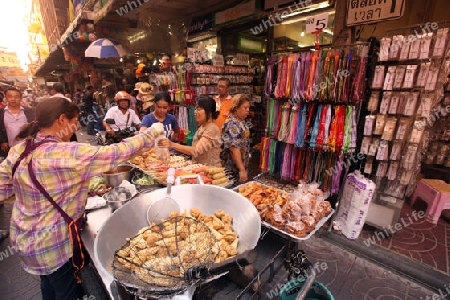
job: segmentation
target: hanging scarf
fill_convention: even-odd
[[[285,95],[286,98],[290,98],[291,96],[291,90],[293,75],[293,68],[295,55],[294,54],[290,54],[288,57],[287,68],[286,90]]]
[[[301,65],[300,54],[295,54],[294,60],[294,64],[292,72],[293,74],[292,80],[291,99],[297,100],[295,101],[298,102],[300,98],[299,90],[300,82],[300,71]]]
[[[284,142],[286,142],[288,138],[289,134],[289,129],[290,129],[289,125],[290,109],[290,104],[291,103],[287,102],[282,106],[282,111],[281,124],[278,135],[278,140]]]
[[[288,128],[289,135],[286,142],[290,144],[295,144],[296,142],[296,138],[298,134],[298,123],[299,117],[298,119],[299,109],[299,105],[295,104],[292,109],[291,112],[289,120],[290,120],[289,125],[289,130]]]
[[[295,180],[296,168],[297,160],[299,153],[299,148],[292,145],[292,152],[290,164],[291,165],[290,170],[289,180]]]
[[[286,144],[285,147],[283,157],[282,169],[281,174],[281,178],[285,180],[290,180],[291,168],[293,167],[291,164],[291,159],[294,146],[290,144]]]
[[[346,108],[345,123],[344,127],[343,150],[344,153],[348,152],[350,146],[350,142],[352,133],[351,134],[352,126],[352,117],[353,107],[349,105]]]
[[[298,132],[297,136],[296,145],[298,147],[303,147],[304,145],[304,135],[306,128],[307,115],[307,110],[309,106],[308,104],[304,103],[303,103],[298,115]]]
[[[323,150],[324,145],[325,129],[327,118],[328,105],[323,105],[320,115],[320,121],[317,138],[316,141],[316,149],[320,151],[321,150]]]
[[[268,115],[266,127],[267,129],[267,135],[272,136],[272,130],[274,122],[274,118],[275,104],[276,103],[275,99],[269,99],[267,106],[268,106],[268,110],[269,114]]]
[[[283,111],[282,106],[283,108],[283,103],[281,100],[277,100],[276,106],[276,110],[275,115],[276,117],[274,121],[276,126],[274,129],[274,138],[278,140],[278,135],[282,122],[282,115]]]
[[[344,132],[345,120],[345,116],[346,106],[344,105],[340,105],[339,108],[338,118],[337,122],[336,147],[336,153],[341,153],[344,143]]]
[[[356,103],[360,103],[363,99],[363,95],[365,88],[366,81],[365,78],[365,74],[367,69],[368,57],[367,59],[368,51],[368,46],[363,46],[359,54],[359,61],[355,77],[353,81],[352,88],[353,93],[352,94],[351,102]]]
[[[266,97],[271,97],[273,90],[273,86],[272,79],[273,81],[274,62],[275,64],[274,58],[275,60],[274,56],[271,56],[268,62],[266,75],[264,89],[264,93]]]
[[[283,64],[283,56],[281,55],[279,56],[278,57],[277,64],[277,68],[278,68],[276,81],[277,81],[275,88],[274,95],[277,98],[281,98],[281,86],[282,82]]]
[[[332,181],[331,194],[334,195],[339,193],[340,187],[341,175],[343,170],[343,166],[344,154],[341,153],[336,161],[334,169],[335,170],[332,175]]]
[[[313,149],[316,147],[316,141],[318,134],[319,130],[319,126],[321,117],[322,109],[322,104],[319,104],[315,115],[314,125],[313,126],[311,132],[310,142],[309,146],[312,150]]]

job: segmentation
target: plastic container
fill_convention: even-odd
[[[305,283],[307,278],[295,278],[282,287],[280,291],[279,295],[282,300],[296,300],[297,295]],[[315,281],[307,293],[305,298],[301,300],[334,300],[334,298],[330,291],[321,283],[317,281]]]

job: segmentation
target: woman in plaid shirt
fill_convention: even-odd
[[[70,137],[77,131],[79,108],[62,97],[42,100],[36,107],[36,120],[24,126],[18,136],[26,140],[11,148],[7,157],[0,165],[0,202],[14,195],[16,199],[13,207],[10,230],[11,243],[20,257],[24,268],[28,273],[41,276],[41,291],[44,299],[76,299],[82,295],[82,288],[73,273],[77,270],[77,259],[81,256],[76,253],[76,248],[82,243],[72,239],[69,233],[68,219],[77,220],[82,219],[87,198],[90,178],[103,173],[125,162],[136,152],[153,147],[155,138],[164,132],[163,126],[158,123],[135,136],[113,145],[100,147],[83,143],[69,142]],[[30,152],[21,159],[21,153]],[[32,150],[35,145],[40,146]],[[43,194],[48,193],[48,197]]]

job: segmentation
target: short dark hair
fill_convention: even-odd
[[[220,77],[222,78],[219,78],[218,82],[223,81],[225,81],[227,83],[227,87],[229,87],[231,83],[229,79],[225,77]]]
[[[204,95],[200,95],[197,100],[197,106],[205,110],[206,115],[209,120],[210,116],[214,121],[218,116],[219,112],[216,111],[216,101],[212,98],[210,96]]]
[[[88,91],[92,89],[93,88],[95,88],[91,85],[90,85],[86,87],[87,92]]]
[[[52,90],[54,90],[59,93],[63,94],[64,92],[64,86],[63,88],[62,84],[58,83],[54,83],[52,87]]]
[[[18,89],[14,87],[7,87],[4,92],[5,97],[6,96],[9,90],[10,91],[14,91],[19,93],[21,98],[22,98],[22,92]]]
[[[171,102],[171,98],[168,92],[159,92],[157,93],[156,93],[154,98],[153,100],[155,104],[159,101],[164,100],[162,101],[166,101],[169,105]]]

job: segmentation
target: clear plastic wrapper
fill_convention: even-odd
[[[378,110],[378,106],[380,97],[380,91],[372,91],[370,98],[369,97],[368,108],[367,106],[368,111],[373,112],[377,111]]]
[[[164,135],[160,135],[155,141],[155,148],[154,146],[156,156],[158,160],[159,160],[164,163],[162,164],[168,165],[170,162],[170,152],[169,148],[162,148],[158,147],[158,141],[162,139],[166,139]]]
[[[396,126],[397,122],[397,118],[393,117],[389,118],[387,118],[383,131],[382,137],[380,137],[384,140],[388,141],[392,141],[393,139]]]

